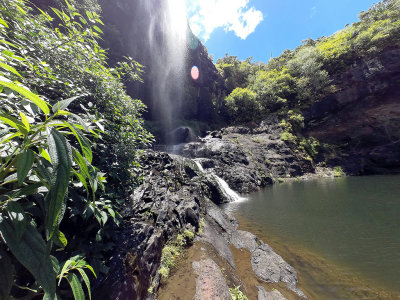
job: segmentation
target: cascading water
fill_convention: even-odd
[[[242,197],[229,187],[228,183],[226,181],[214,174],[213,175],[219,184],[219,185],[221,189],[224,193],[227,198],[232,200],[232,202],[240,202],[246,200],[246,198]]]
[[[149,0],[140,0],[142,5],[145,7],[150,17],[150,25],[148,28],[147,36],[150,52],[148,54],[151,65],[146,70],[148,78],[151,78],[150,95],[152,100],[151,111],[154,119],[160,121],[164,132],[168,134],[173,128],[172,120],[179,119],[184,93],[184,85],[190,73],[185,70],[187,52],[187,40],[188,26],[186,12],[185,0],[163,0],[159,1]],[[164,140],[169,143],[167,135]]]
[[[203,167],[199,161],[194,159],[195,160],[193,160],[201,172],[205,172],[204,168]]]
[[[241,196],[229,187],[228,183],[217,175],[210,173],[210,177],[211,176],[215,179],[219,186],[222,192],[224,193],[225,197],[231,200],[231,202],[240,202],[246,200],[246,198]],[[201,172],[205,173],[205,171],[203,167],[199,161],[195,159],[193,160]]]

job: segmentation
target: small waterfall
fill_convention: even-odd
[[[246,200],[246,198],[242,197],[237,193],[229,187],[228,183],[224,180],[216,175],[213,175],[217,181],[221,189],[224,193],[227,198],[232,200],[232,202],[240,202]]]
[[[199,161],[197,160],[193,160],[201,172],[205,172],[204,168],[203,167]]]
[[[227,198],[231,200],[231,202],[240,202],[246,200],[246,198],[241,196],[229,187],[228,183],[224,180],[218,176],[214,174],[210,174],[216,181],[218,184],[221,190]],[[205,171],[199,160],[193,159],[193,160],[201,172],[205,173]]]

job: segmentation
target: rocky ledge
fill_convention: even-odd
[[[256,128],[240,126],[225,128],[219,131],[212,132],[198,142],[189,143],[183,147],[182,154],[183,156],[197,159],[205,170],[212,170],[212,172],[225,180],[232,189],[241,193],[247,193],[259,190],[267,185],[277,181],[280,178],[290,178],[299,176],[305,173],[310,173],[314,172],[314,168],[311,162],[294,151],[284,142],[281,139],[282,130],[279,124],[280,121],[277,115],[272,115],[267,118]]]
[[[220,136],[216,133],[204,139],[201,143],[193,143],[186,146],[184,151],[185,155],[202,156],[199,161],[175,155],[147,151],[140,162],[144,168],[143,182],[130,197],[128,203],[122,212],[123,222],[116,234],[119,247],[111,258],[109,274],[102,284],[103,288],[98,288],[95,297],[101,299],[156,299],[158,290],[163,280],[160,272],[163,249],[168,243],[184,232],[197,233],[195,243],[201,242],[207,250],[202,258],[192,263],[191,271],[196,278],[196,288],[193,292],[194,299],[231,299],[228,287],[243,286],[243,282],[236,272],[236,268],[231,249],[244,249],[250,253],[250,261],[253,272],[260,282],[271,283],[283,283],[295,297],[307,298],[297,287],[297,274],[293,267],[288,264],[266,244],[251,233],[238,230],[238,223],[226,214],[216,205],[231,201],[213,174],[217,174],[226,179],[233,188],[243,192],[253,191],[271,182],[278,176],[302,174],[304,165],[279,140],[265,129],[257,132],[257,142],[249,135],[237,136],[234,129],[226,129],[226,135]],[[259,285],[259,299],[286,299],[277,291],[271,292]],[[261,165],[261,160],[265,160],[265,149],[271,158],[271,163]],[[231,277],[236,279],[227,284],[225,278],[228,268]],[[265,124],[266,128],[271,125]]]

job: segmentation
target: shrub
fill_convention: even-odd
[[[290,74],[287,68],[285,67],[281,70],[276,69],[269,71],[261,70],[251,77],[249,88],[257,94],[257,102],[259,102],[261,111],[264,115],[270,112],[274,112],[283,107],[289,99],[293,98],[295,94],[295,79]]]
[[[340,177],[345,176],[345,173],[342,168],[343,167],[337,166],[335,168],[334,166],[333,173],[334,177]]]
[[[246,88],[235,88],[229,96],[227,96],[225,100],[228,111],[229,116],[236,122],[248,122],[252,120],[257,119],[259,114],[259,107],[256,101],[256,93]]]
[[[240,290],[240,286],[236,286],[235,288],[229,288],[232,299],[233,300],[248,300],[247,296]]]
[[[140,113],[144,108],[142,102],[127,97],[121,81],[123,77],[139,78],[140,65],[129,59],[112,69],[107,68],[105,51],[98,44],[102,23],[97,13],[88,11],[82,13],[66,1],[65,12],[54,8],[51,15],[43,11],[35,15],[23,0],[5,0],[0,3],[0,219],[0,230],[2,238],[0,242],[1,263],[8,261],[12,265],[2,271],[7,281],[0,293],[9,296],[13,281],[18,282],[21,289],[16,288],[17,293],[29,299],[45,295],[46,299],[54,299],[62,295],[68,298],[73,294],[76,299],[83,299],[82,282],[86,285],[90,296],[90,273],[106,272],[104,253],[113,247],[108,229],[118,223],[118,218],[116,198],[121,188],[121,175],[133,179],[128,173],[136,171],[131,167],[135,157],[137,146],[148,143],[150,136],[142,127]],[[72,292],[68,291],[64,281],[70,284]],[[107,171],[109,184],[104,186]]]

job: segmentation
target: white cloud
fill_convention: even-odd
[[[187,0],[186,2],[188,13],[189,21],[192,31],[201,38],[206,41],[210,38],[211,33],[216,29],[221,27],[228,31],[232,31],[240,38],[245,39],[255,30],[259,23],[263,20],[263,13],[253,7],[248,7],[249,0]]]

